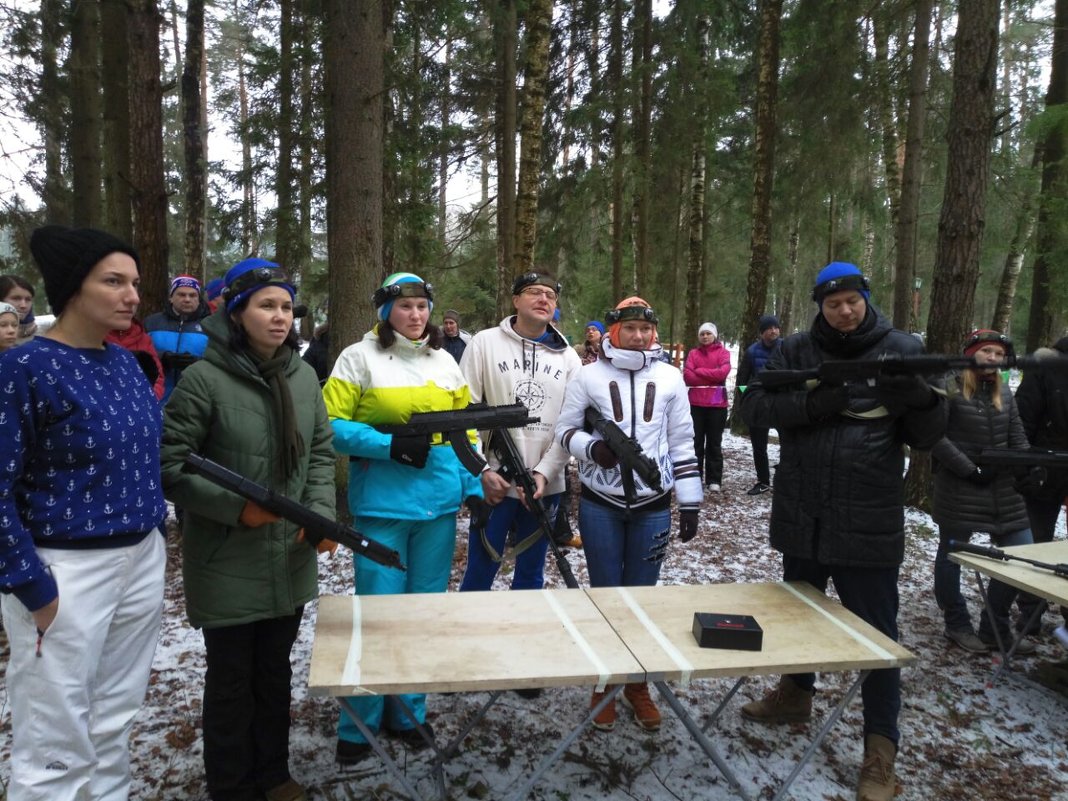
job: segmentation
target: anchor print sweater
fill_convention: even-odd
[[[111,343],[103,349],[80,349],[41,337],[0,356],[0,592],[12,592],[32,612],[57,597],[55,581],[39,560],[36,548],[112,548],[135,544],[163,522],[167,511],[161,488],[159,451],[162,423],[161,407],[134,356]]]

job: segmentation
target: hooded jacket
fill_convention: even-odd
[[[195,628],[237,625],[290,614],[317,596],[317,555],[314,546],[296,540],[299,526],[286,520],[247,529],[238,521],[246,500],[200,476],[184,472],[182,466],[188,452],[196,452],[331,519],[335,517],[334,454],[331,445],[332,434],[314,370],[292,351],[285,372],[305,450],[293,475],[280,476],[282,442],[270,387],[247,355],[230,350],[224,309],[204,320],[203,327],[210,340],[204,359],[188,367],[165,407],[163,443],[161,457],[165,495],[184,510],[183,572],[188,619]]]
[[[1059,450],[1068,449],[1068,373],[1058,370],[1034,370],[1025,372],[1015,396],[1016,403],[1027,438],[1032,445],[1039,448]],[[1047,478],[1041,489],[1032,493],[1036,499],[1060,502],[1068,493],[1068,468],[1047,468]],[[1056,341],[1053,349],[1059,357],[1068,356],[1068,336]]]
[[[168,300],[163,311],[150,315],[144,322],[144,327],[151,337],[165,372],[165,386],[164,399],[168,398],[185,368],[204,355],[208,344],[208,335],[202,330],[202,323],[213,311],[202,299],[197,309],[191,315],[178,315]]]
[[[461,409],[470,404],[470,391],[457,363],[446,351],[431,348],[425,340],[414,342],[398,334],[388,350],[380,346],[376,328],[341,353],[322,391],[334,433],[334,447],[338,453],[357,458],[350,460],[348,498],[351,510],[357,515],[380,518],[428,521],[457,511],[467,496],[483,497],[481,481],[462,466],[451,447],[435,435],[425,467],[420,469],[390,459],[392,435],[378,432],[373,425],[406,422],[413,413]]]
[[[134,354],[153,387],[154,392],[158,400],[162,400],[165,389],[165,380],[163,368],[151,338],[147,333],[139,320],[133,318],[129,328],[123,331],[113,330],[107,335],[106,340],[122,347]],[[154,374],[149,370],[149,365],[154,366]]]
[[[685,384],[690,388],[688,394],[690,404],[699,407],[727,408],[728,401],[725,384],[731,370],[731,358],[728,350],[717,340],[707,345],[701,345],[691,350],[686,358],[683,373]]]
[[[591,448],[600,435],[585,431],[585,410],[592,405],[640,444],[644,453],[659,464],[664,495],[660,495],[634,475],[639,507],[650,505],[666,497],[675,486],[678,505],[696,508],[702,499],[700,476],[694,450],[694,431],[685,386],[678,370],[660,361],[661,346],[641,351],[614,348],[607,337],[602,340],[603,358],[582,367],[568,387],[563,407],[556,425],[556,435],[561,444],[579,460],[579,476],[584,489],[603,503],[625,508],[620,467],[605,469],[593,461]]]
[[[778,429],[780,437],[780,461],[775,475],[770,528],[771,545],[784,554],[829,565],[881,568],[900,566],[904,553],[904,445],[928,450],[942,437],[945,428],[944,403],[941,395],[929,409],[889,409],[869,397],[853,397],[846,412],[827,420],[813,420],[807,412],[807,387],[793,386],[774,391],[764,388],[758,375],[742,396],[742,414],[747,426]],[[846,334],[833,330],[819,313],[809,331],[790,335],[768,361],[766,371],[785,369],[800,370],[813,369],[827,359],[874,359],[884,354],[917,355],[923,351],[919,340],[894,328],[870,303],[866,316],[856,331]]]
[[[976,469],[975,459],[983,448],[1004,448],[1027,449],[1028,441],[1010,390],[1004,383],[1000,389],[1002,407],[1000,412],[993,403],[993,382],[980,380],[975,394],[969,399],[962,395],[959,375],[947,382],[948,400],[948,417],[945,435],[932,449],[934,479],[933,518],[939,525],[966,528],[969,532],[980,531],[999,536],[1029,528],[1029,520],[1023,498],[1013,487],[1014,478],[1010,470],[997,471],[991,484],[979,485],[967,479]]]
[[[556,494],[564,490],[564,467],[569,459],[568,451],[554,441],[555,425],[563,404],[566,386],[577,374],[581,365],[579,358],[556,328],[549,325],[545,341],[536,342],[523,337],[514,330],[515,315],[501,321],[499,326],[481,331],[473,337],[460,362],[460,367],[468,382],[473,402],[485,402],[493,406],[522,402],[539,422],[512,431],[513,438],[526,466],[547,479],[546,494]],[[490,431],[479,432],[491,469],[499,468],[499,460],[488,446]],[[508,494],[515,498],[516,493],[513,487]]]

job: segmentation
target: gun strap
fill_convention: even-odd
[[[513,545],[512,550],[513,555],[517,556],[535,544],[541,535],[540,527],[531,534]],[[504,554],[498,552],[488,540],[485,528],[481,528],[479,532],[482,545],[492,561],[499,564],[504,560]]]

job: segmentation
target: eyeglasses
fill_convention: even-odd
[[[535,297],[543,297],[553,302],[557,301],[558,296],[556,292],[551,289],[543,287],[528,287],[521,290],[519,294]]]
[[[258,267],[247,271],[239,276],[228,286],[224,288],[222,293],[223,297],[229,300],[235,297],[251,287],[262,285],[279,284],[291,285],[288,274],[280,267]]]

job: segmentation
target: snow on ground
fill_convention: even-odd
[[[1068,799],[1068,699],[1033,680],[1039,663],[1065,659],[1066,654],[1047,632],[1036,656],[1016,661],[1016,671],[988,689],[993,658],[968,654],[947,643],[931,590],[932,561],[938,537],[928,516],[910,511],[908,547],[901,579],[901,643],[918,656],[916,666],[903,670],[902,749],[897,762],[902,801],[938,799]],[[664,726],[655,734],[642,732],[622,708],[615,732],[585,732],[529,796],[540,801],[656,801],[735,798],[722,778],[663,704]],[[204,667],[201,635],[184,620],[180,572],[180,550],[172,535],[165,620],[149,692],[132,737],[135,800],[206,799],[198,728]],[[500,799],[510,796],[512,781],[526,776],[587,711],[589,688],[552,689],[531,701],[506,692],[472,733],[446,773],[450,798]],[[675,545],[661,575],[663,584],[767,581],[780,579],[780,559],[766,542],[771,496],[747,497],[754,479],[748,440],[725,434],[725,491],[705,499],[699,536],[687,546]],[[405,798],[376,758],[344,771],[333,763],[338,705],[333,699],[309,697],[306,687],[315,613],[309,606],[295,651],[291,770],[316,800]],[[745,686],[710,734],[754,798],[771,798],[815,732],[814,725],[770,728],[742,721],[736,709],[747,698],[760,695],[772,679],[755,679]],[[792,798],[851,801],[862,752],[860,698],[852,703],[793,786]],[[487,696],[483,694],[430,695],[429,716],[439,737],[451,737]],[[730,680],[696,681],[678,696],[701,724],[731,684]],[[434,797],[426,753],[412,754],[395,740],[385,743],[422,795]],[[351,593],[351,562],[340,555],[319,562],[323,594]],[[828,710],[847,688],[848,675],[824,673],[818,680],[817,710]],[[5,688],[0,683],[0,779],[7,782],[10,735]],[[466,520],[461,518],[452,589],[457,585],[466,555]],[[575,550],[568,555],[580,584],[587,585],[583,555]],[[563,586],[550,562],[547,571],[550,586]],[[977,614],[976,590],[969,580],[964,586]],[[1046,613],[1046,632],[1058,619]]]

